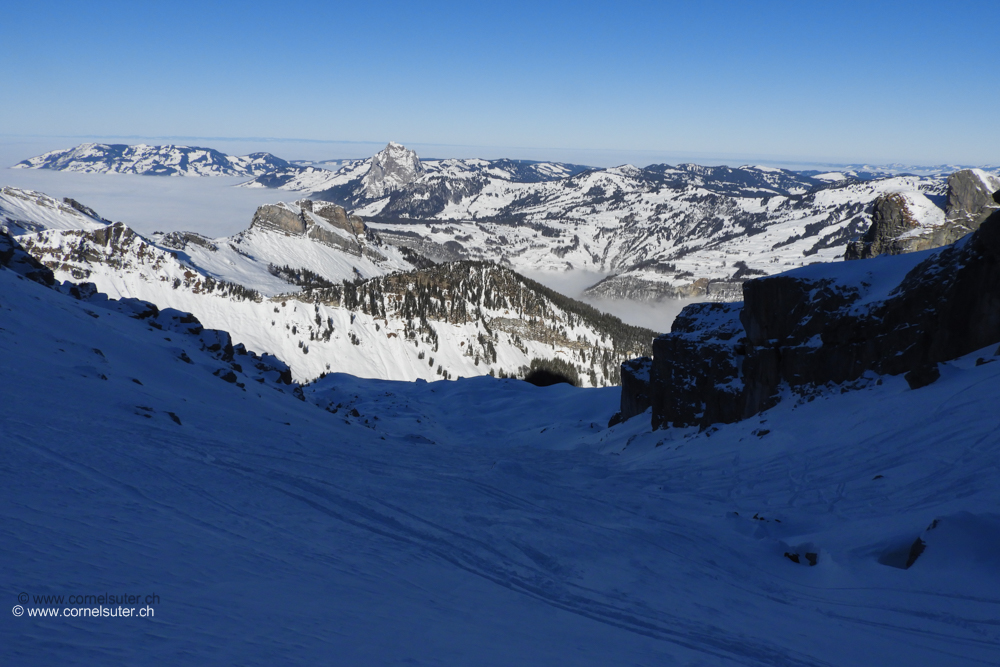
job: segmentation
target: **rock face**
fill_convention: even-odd
[[[283,206],[266,204],[259,207],[252,220],[251,227],[258,227],[301,236],[306,230],[306,223],[302,215],[294,212],[290,209]]]
[[[919,387],[936,379],[935,365],[1000,341],[1000,215],[998,211],[983,223],[976,232],[936,252],[880,258],[862,263],[816,265],[781,275],[748,281],[743,285],[744,304],[695,304],[684,309],[673,325],[673,331],[654,340],[652,371],[648,390],[651,397],[653,427],[701,425],[745,419],[778,403],[781,386],[803,394],[820,385],[857,382],[867,373],[898,375],[911,372],[911,386]],[[627,389],[636,396],[622,397],[624,405],[646,389]]]
[[[416,153],[397,143],[391,142],[384,149],[373,157],[371,165],[368,171],[362,179],[361,185],[366,196],[372,199],[376,199],[416,181],[425,172]]]
[[[923,248],[911,248],[909,244],[900,239],[905,233],[920,227],[907,205],[906,199],[898,192],[878,197],[873,204],[872,223],[869,229],[861,239],[848,244],[844,259],[864,259],[883,254],[899,254]]]
[[[1000,179],[977,169],[966,169],[952,173],[948,178],[946,214],[943,219],[924,215],[923,223],[915,216],[904,194],[894,193],[881,196],[873,203],[871,226],[861,239],[848,244],[844,259],[866,259],[881,255],[893,255],[940,247],[952,243],[978,228],[982,222],[998,209],[990,194],[1000,189]]]
[[[51,286],[57,283],[51,270],[46,267],[25,251],[21,245],[5,230],[0,230],[0,266],[5,267],[26,278],[44,285]]]
[[[635,359],[627,360],[621,364],[621,380],[622,384],[621,405],[619,415],[619,421],[624,421],[643,413],[650,407],[649,385],[652,366],[652,359],[648,357],[640,357]]]
[[[974,230],[994,212],[1000,207],[994,200],[992,194],[1000,189],[1000,179],[976,169],[965,169],[951,174],[948,179],[947,219],[952,224],[965,226],[969,231]]]
[[[376,261],[382,261],[386,258],[372,246],[382,245],[380,238],[366,226],[360,217],[348,214],[344,208],[328,202],[315,202],[307,199],[296,202],[293,207],[284,204],[260,206],[253,217],[251,228],[263,229],[292,235],[305,236],[330,246],[339,248],[355,256],[366,256]]]

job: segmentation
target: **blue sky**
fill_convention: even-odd
[[[58,145],[73,145],[79,137],[177,138],[177,142],[223,146],[225,138],[311,139],[298,154],[273,150],[284,157],[354,157],[392,139],[445,156],[528,157],[611,164],[632,154],[636,163],[675,159],[698,161],[1000,163],[1000,133],[996,129],[1000,97],[1000,56],[996,55],[995,3],[987,2],[359,2],[217,3],[53,2],[9,3],[0,22],[0,133],[6,138],[59,137]],[[227,145],[268,150],[268,142],[250,140]]]

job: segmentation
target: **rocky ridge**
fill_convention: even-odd
[[[173,232],[146,239],[120,222],[86,229],[65,229],[76,219],[75,212],[63,210],[64,224],[17,236],[24,248],[59,280],[87,281],[112,298],[133,298],[192,313],[208,326],[229,331],[235,340],[256,351],[273,353],[286,360],[295,379],[308,380],[333,372],[395,380],[429,380],[482,375],[521,376],[534,367],[569,368],[582,385],[605,386],[619,381],[619,363],[629,357],[648,353],[653,332],[629,326],[523,278],[506,267],[474,262],[426,266],[414,254],[412,264],[397,247],[383,243],[377,233],[339,206],[302,199],[294,204],[267,205],[259,208],[248,229],[232,237],[210,239],[191,232]]]

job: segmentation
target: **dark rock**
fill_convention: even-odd
[[[66,197],[62,200],[66,204],[77,211],[100,222],[109,222],[100,216],[92,209],[71,198]]]
[[[56,281],[53,272],[28,253],[12,235],[0,228],[0,265],[7,268],[28,279],[50,287],[55,285]]]
[[[1000,185],[1000,179],[969,169],[953,172],[948,179],[947,219],[951,223],[965,227],[969,232],[976,229],[999,207],[993,195]]]
[[[573,385],[575,384],[572,379],[562,374],[546,369],[536,369],[525,376],[524,381],[539,387],[546,387],[562,383]]]
[[[917,389],[931,384],[940,378],[940,372],[936,364],[923,364],[906,373],[904,377],[911,389]]]
[[[236,383],[238,378],[236,374],[231,370],[225,369],[219,369],[212,374],[229,383]]]
[[[946,215],[944,224],[932,226],[916,234],[905,234],[920,226],[911,213],[902,194],[896,193],[880,196],[873,204],[871,227],[860,240],[849,243],[845,255],[845,259],[865,259],[885,254],[899,254],[940,247],[954,242],[975,230],[998,208],[991,194],[1000,184],[1000,179],[981,172],[966,169],[955,172],[949,176]]]
[[[635,359],[627,360],[621,364],[621,400],[619,416],[620,421],[625,421],[646,411],[651,405],[650,385],[652,365],[652,359],[648,357],[640,357]]]
[[[732,422],[744,417],[744,385],[740,378],[740,355],[737,348],[743,332],[739,319],[740,304],[714,303],[688,305],[675,319],[671,333],[660,336],[653,341],[653,359],[649,389],[653,427],[707,425],[718,422]],[[623,404],[638,399],[626,396],[623,388]]]
[[[910,568],[924,551],[926,547],[926,543],[918,536],[915,540],[911,541],[910,540],[898,541],[887,548],[879,555],[878,562],[881,564],[900,569],[906,569]]]
[[[868,231],[860,240],[848,244],[844,259],[864,259],[883,254],[898,254],[924,248],[910,248],[899,239],[902,234],[919,226],[908,207],[904,196],[898,193],[878,196],[873,205],[872,223]]]

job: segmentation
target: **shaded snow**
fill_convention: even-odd
[[[6,390],[0,408],[5,458],[0,466],[0,557],[11,607],[17,594],[157,594],[153,619],[5,618],[0,637],[5,663],[95,664],[148,662],[228,664],[648,665],[653,664],[774,665],[938,664],[989,665],[1000,661],[997,535],[1000,363],[974,364],[992,349],[943,365],[940,381],[914,392],[898,377],[846,395],[833,390],[804,405],[789,400],[749,421],[699,433],[692,430],[651,431],[644,416],[609,429],[603,425],[619,403],[615,389],[544,388],[487,378],[433,384],[368,381],[337,374],[306,388],[306,403],[266,387],[241,389],[214,377],[196,348],[191,365],[177,359],[182,340],[117,314],[89,307],[0,270],[0,354]],[[908,571],[878,563],[885,550],[923,535],[928,549]],[[784,552],[817,553],[817,566],[791,563]]]

